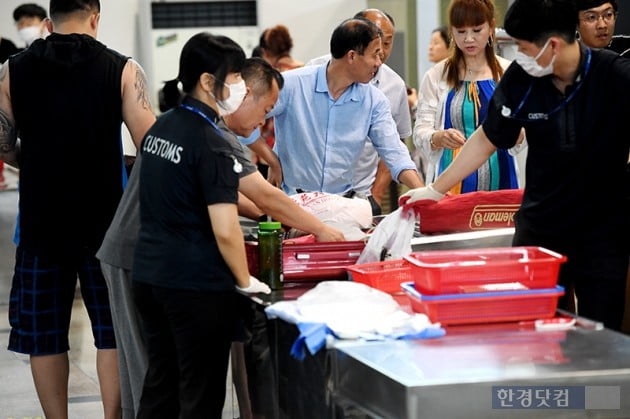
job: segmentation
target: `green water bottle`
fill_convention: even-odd
[[[258,240],[259,260],[258,266],[259,268],[259,279],[263,282],[267,284],[273,289],[282,289],[283,276],[282,271],[282,231],[280,222],[259,222]]]

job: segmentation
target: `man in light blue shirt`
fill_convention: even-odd
[[[357,13],[354,17],[367,19],[376,24],[382,32],[382,64],[371,83],[384,93],[390,104],[392,116],[396,124],[398,133],[402,141],[412,133],[410,113],[408,103],[406,83],[396,72],[385,63],[388,59],[392,51],[394,39],[394,22],[387,14],[377,9],[366,9]],[[391,176],[385,165],[380,161],[377,153],[370,141],[366,141],[364,149],[353,170],[353,190],[362,195],[371,196],[370,200],[372,205],[373,215],[380,215],[382,200],[391,181]],[[328,63],[332,57],[329,53],[325,55],[311,60],[306,65],[316,65]]]
[[[350,19],[340,23],[331,36],[331,61],[326,65],[305,67],[283,73],[285,85],[275,108],[267,117],[275,117],[276,151],[282,165],[283,177],[283,189],[288,193],[319,191],[337,194],[352,194],[353,167],[360,156],[366,141],[371,141],[378,153],[390,170],[393,178],[411,188],[423,185],[406,147],[400,140],[396,125],[391,114],[389,102],[383,93],[369,83],[381,65],[381,46],[380,31],[374,23],[363,19]]]

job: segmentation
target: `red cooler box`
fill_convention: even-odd
[[[343,280],[347,279],[346,267],[355,264],[365,246],[365,241],[349,241],[347,242],[321,242],[301,244],[283,242],[283,276],[285,282],[333,280]],[[258,275],[258,242],[246,242],[246,248],[249,270],[252,275]]]

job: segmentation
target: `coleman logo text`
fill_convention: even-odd
[[[521,204],[504,204],[502,205],[479,205],[475,206],[471,214],[469,225],[471,230],[475,230],[501,228],[514,227],[514,216]]]

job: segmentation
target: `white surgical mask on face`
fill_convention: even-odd
[[[230,93],[228,98],[223,100],[216,100],[217,106],[219,111],[219,115],[222,116],[229,115],[233,113],[239,108],[243,101],[246,94],[246,85],[243,79],[233,84],[229,84],[225,83],[223,84],[229,89]]]
[[[33,42],[41,37],[41,28],[38,26],[28,26],[18,30],[18,37],[24,42],[25,42],[27,47],[31,45]]]
[[[543,67],[536,62],[541,56],[550,43],[550,39],[549,38],[539,53],[535,57],[531,57],[518,50],[515,56],[515,61],[522,67],[525,72],[534,77],[542,77],[553,73],[553,66],[556,57],[555,53],[549,64],[545,67]]]

